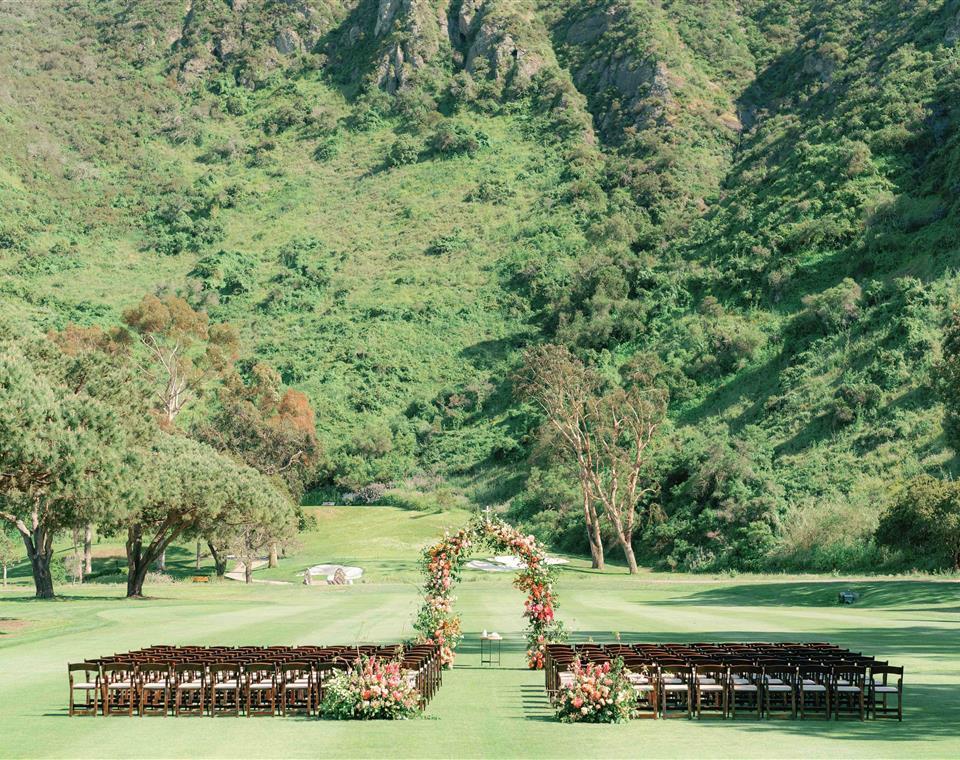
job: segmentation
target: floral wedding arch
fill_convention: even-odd
[[[453,588],[460,579],[463,566],[472,548],[486,547],[498,552],[509,553],[520,558],[521,565],[513,585],[527,594],[524,615],[527,619],[527,662],[530,669],[543,669],[546,644],[562,640],[565,636],[562,623],[555,618],[556,601],[553,590],[556,569],[546,562],[546,551],[533,536],[526,536],[499,518],[491,516],[488,510],[485,514],[476,516],[467,526],[452,534],[446,533],[441,541],[423,551],[422,568],[425,577],[423,605],[418,614],[415,627],[422,641],[440,645],[442,664],[451,666],[455,658],[454,650],[461,639],[460,618],[453,611]]]

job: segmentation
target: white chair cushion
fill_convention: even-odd
[[[851,693],[857,693],[862,691],[861,687],[849,685],[840,685],[836,688],[838,692]]]
[[[203,687],[203,681],[191,681],[189,682],[181,683],[177,688],[186,690],[187,689],[194,690],[199,689]]]
[[[808,683],[804,683],[800,686],[803,691],[814,692],[826,692],[826,686],[819,684]]]
[[[877,693],[896,693],[899,691],[897,686],[886,686],[878,685],[873,688],[873,691]]]
[[[736,691],[749,692],[757,692],[757,686],[753,684],[735,684],[733,688],[735,692]]]
[[[633,687],[634,691],[644,693],[648,693],[653,691],[654,689],[653,685],[649,684],[634,684]]]
[[[167,688],[167,684],[160,682],[150,682],[143,684],[143,688],[149,690],[162,690]]]
[[[793,690],[791,686],[784,684],[769,684],[767,687],[768,692],[788,693]]]
[[[664,691],[688,691],[688,685],[683,683],[664,683]]]
[[[249,685],[251,690],[268,690],[274,688],[273,684],[270,682],[254,682]]]
[[[128,689],[132,688],[132,683],[127,681],[117,681],[106,684],[108,689]]]
[[[219,683],[214,686],[215,690],[234,690],[238,688],[238,684],[232,683]]]
[[[775,677],[765,676],[766,683],[771,684],[784,684],[783,680]]]
[[[717,692],[722,691],[724,687],[722,685],[714,684],[705,684],[701,683],[698,688],[701,691]]]
[[[285,684],[286,688],[291,689],[302,689],[309,688],[311,685],[309,681],[305,680],[296,680],[298,681],[289,682]]]
[[[683,683],[683,679],[674,677],[667,676],[662,678],[663,683],[668,684],[676,684]]]
[[[73,689],[77,689],[90,690],[96,689],[100,686],[98,684],[87,682],[80,683],[74,683],[72,687]]]

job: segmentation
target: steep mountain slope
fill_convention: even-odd
[[[248,356],[269,360],[312,398],[330,461],[318,481],[349,488],[392,479],[447,503],[452,492],[480,502],[512,498],[514,515],[569,549],[583,545],[568,475],[535,445],[536,415],[513,401],[508,377],[520,347],[538,339],[561,341],[610,374],[626,360],[647,363],[671,390],[671,422],[656,456],[661,493],[646,513],[642,548],[653,561],[688,568],[871,565],[880,560],[868,538],[896,480],[922,470],[954,469],[928,379],[945,313],[956,302],[960,256],[960,2],[689,0],[180,0],[77,0],[0,7],[0,182],[0,313],[43,329],[75,322],[115,323],[121,309],[152,289],[175,289],[240,327]]]

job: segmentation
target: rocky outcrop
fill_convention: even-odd
[[[520,46],[506,28],[498,24],[481,24],[466,56],[465,67],[472,74],[485,74],[499,81],[503,80],[513,71],[521,81],[529,81],[544,65],[543,57]]]
[[[335,20],[333,3],[328,0],[223,0],[189,0],[183,20],[182,29],[176,44],[180,56],[179,75],[181,82],[189,83],[211,70],[223,70],[226,66],[236,67],[244,81],[254,82],[269,70],[285,65],[284,58],[312,51],[317,42]],[[341,11],[345,16],[348,9],[345,3]]]
[[[374,26],[374,37],[383,40],[377,63],[375,78],[379,86],[392,93],[408,85],[416,73],[436,61],[447,42],[447,18],[449,10],[449,0],[380,0]]]
[[[485,4],[485,0],[462,0],[457,19],[457,27],[456,31],[459,36],[457,42],[464,43],[475,31],[474,24]]]
[[[299,34],[295,31],[291,29],[282,29],[276,36],[274,40],[274,46],[279,53],[283,55],[289,55],[301,52],[304,47],[303,42]]]
[[[669,68],[664,62],[651,59],[639,60],[631,55],[616,55],[606,59],[590,59],[574,73],[574,80],[578,87],[595,92],[601,92],[612,89],[619,93],[619,107],[615,113],[612,109],[601,115],[599,126],[604,131],[612,129],[617,121],[625,121],[634,126],[643,127],[663,116],[672,100]]]
[[[525,42],[521,35],[525,22],[511,5],[488,0],[464,0],[459,13],[458,28],[461,43],[466,51],[464,66],[466,70],[475,76],[485,76],[500,82],[510,79],[516,84],[522,85],[529,82],[545,65],[545,57],[541,52]]]

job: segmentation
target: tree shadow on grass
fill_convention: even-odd
[[[906,682],[904,688],[904,719],[902,723],[894,719],[861,720],[848,718],[825,720],[816,718],[787,720],[736,721],[737,729],[759,733],[775,728],[792,735],[821,737],[838,740],[898,742],[921,742],[942,739],[958,739],[957,723],[952,718],[960,707],[960,693],[955,685],[910,684]],[[730,725],[729,721],[709,722],[704,721],[697,724],[704,726]]]
[[[960,583],[953,581],[838,581],[754,583],[735,585],[723,585],[657,603],[669,605],[775,606],[793,606],[822,607],[837,606],[839,592],[849,590],[858,594],[858,598],[851,608],[897,607],[902,609],[911,604],[922,604],[931,611],[940,611],[930,605],[952,602],[960,599]]]

